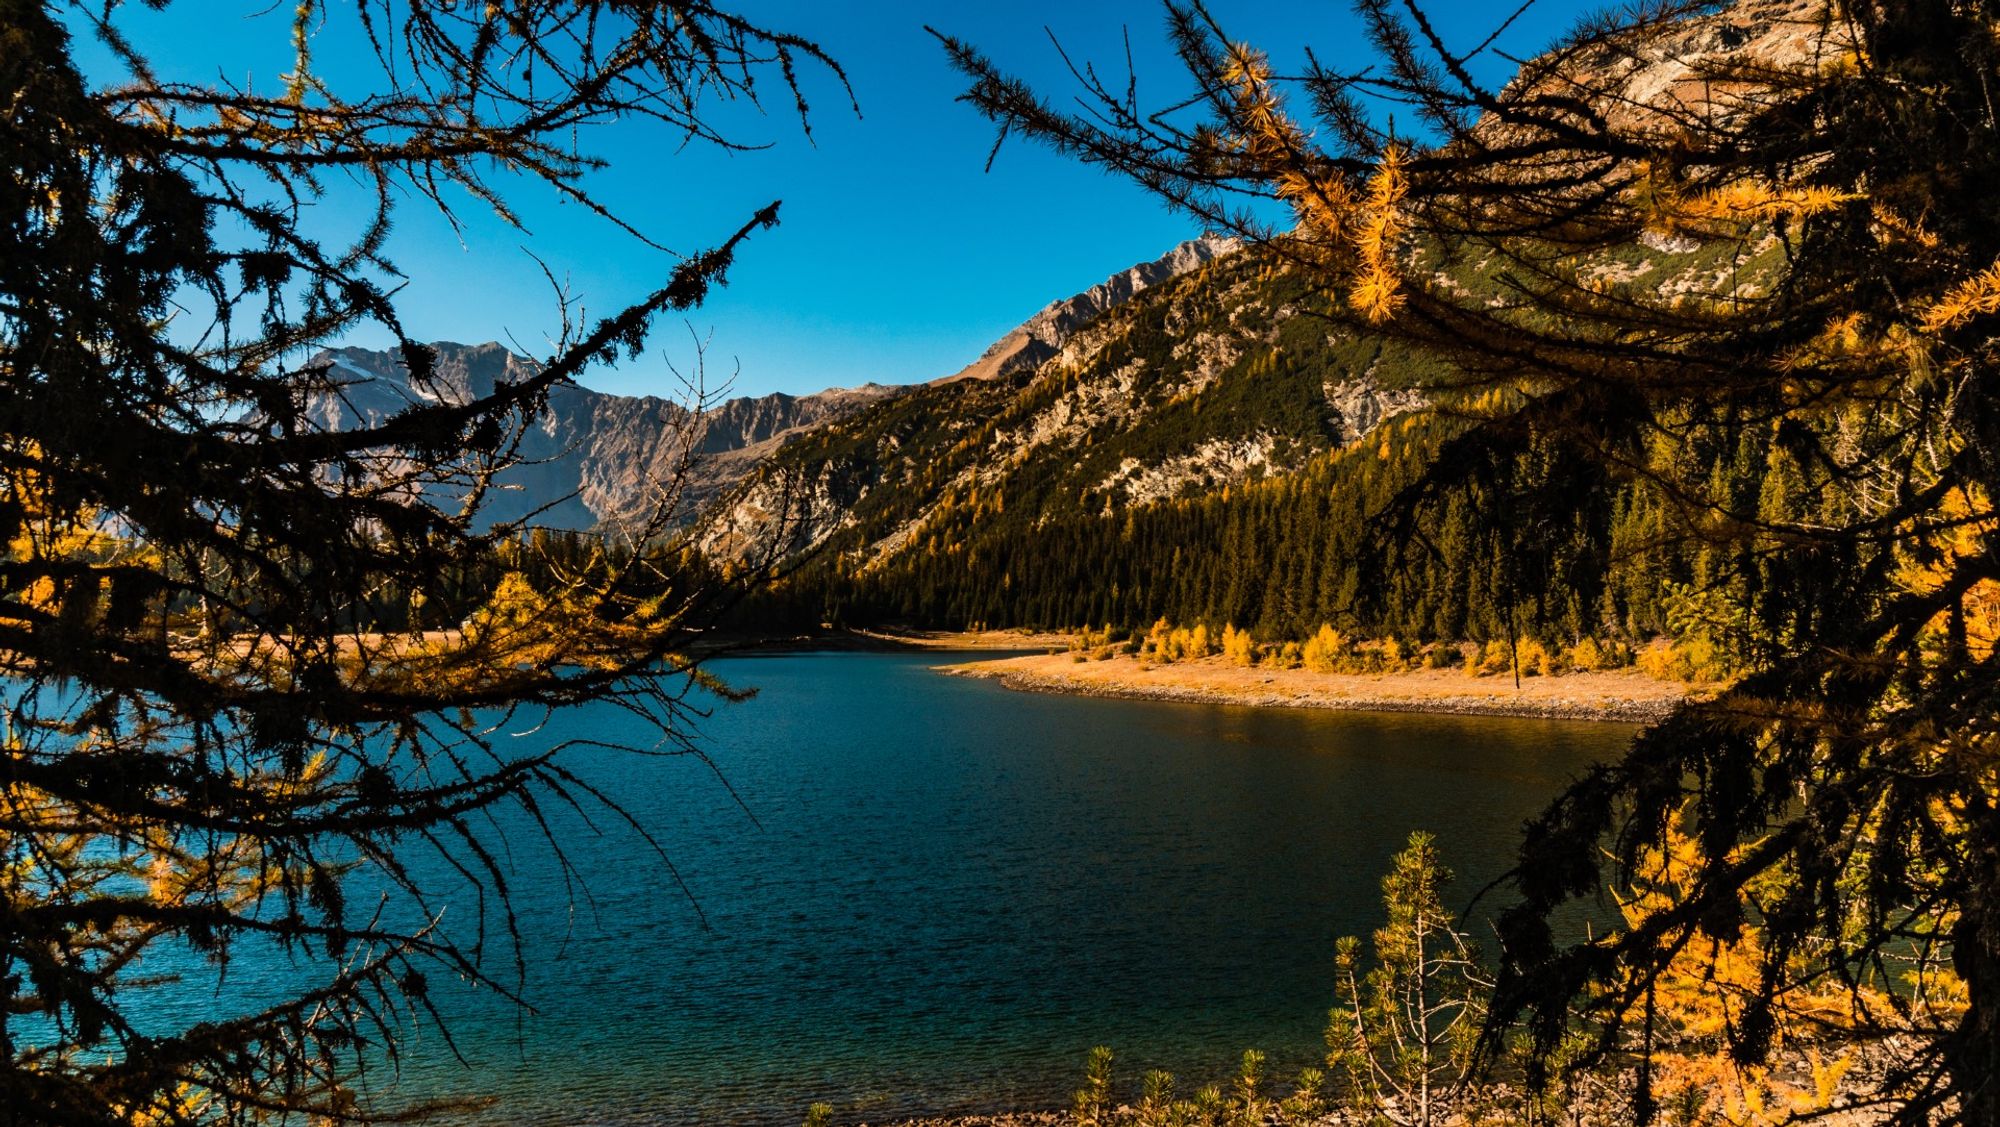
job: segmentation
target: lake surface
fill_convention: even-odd
[[[688,893],[629,828],[563,832],[587,892],[567,884],[545,845],[505,824],[534,1014],[521,1015],[490,996],[439,987],[464,1064],[423,1030],[392,1090],[400,1096],[479,1092],[501,1100],[481,1121],[532,1124],[797,1124],[811,1101],[832,1102],[840,1119],[1062,1105],[1092,1044],[1113,1045],[1122,1081],[1163,1066],[1191,1086],[1225,1078],[1245,1047],[1266,1049],[1276,1076],[1318,1059],[1336,938],[1379,926],[1379,877],[1413,828],[1433,830],[1460,877],[1451,894],[1459,905],[1507,863],[1519,825],[1589,762],[1619,753],[1634,731],[1624,726],[1525,720],[1275,710],[1027,695],[929,670],[962,655],[828,654],[733,659],[711,667],[731,683],[761,690],[749,703],[718,706],[701,729],[712,762],[585,753],[570,762],[618,798],[661,844]],[[609,709],[566,717],[523,740],[573,735],[634,739],[628,718]]]

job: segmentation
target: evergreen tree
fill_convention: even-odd
[[[396,312],[387,240],[396,200],[507,210],[505,169],[617,222],[582,179],[602,161],[580,146],[595,121],[648,122],[671,138],[726,142],[704,119],[710,97],[796,89],[795,69],[820,51],[700,2],[647,5],[300,1],[292,14],[290,70],[271,89],[167,81],[121,27],[120,4],[0,4],[0,440],[0,719],[0,1108],[9,1122],[60,1124],[353,1121],[423,1110],[370,1103],[356,1076],[394,1051],[403,1022],[429,1012],[427,979],[445,973],[510,992],[509,960],[480,941],[513,929],[487,815],[508,805],[549,834],[548,809],[606,801],[566,767],[565,748],[514,749],[490,737],[495,714],[612,700],[671,740],[685,739],[686,678],[655,675],[730,591],[671,549],[576,559],[573,544],[479,521],[482,502],[551,392],[594,364],[641,348],[658,314],[695,307],[777,205],[749,210],[739,230],[665,270],[657,292],[601,321],[570,325],[534,374],[477,398],[455,394]],[[344,386],[337,370],[306,359],[316,347],[367,326],[390,334],[423,401],[369,428],[332,431],[311,408]],[[299,991],[238,1012],[197,972],[161,982],[148,957],[181,950],[218,968],[251,945],[298,956]],[[446,929],[410,917],[435,892],[412,876],[428,851],[479,887],[482,911]],[[326,242],[312,220],[314,197],[351,178],[377,207],[353,243]],[[97,86],[79,70],[68,29],[94,35],[123,80]],[[339,85],[322,81],[311,48],[337,34],[358,44]],[[348,903],[356,880],[391,900]],[[425,494],[459,499],[443,509],[412,501]]]
[[[1363,974],[1358,941],[1343,938],[1336,953],[1339,1003],[1330,1015],[1326,1034],[1329,1070],[1346,1080],[1349,1100],[1360,1109],[1402,1127],[1428,1127],[1451,1120],[1461,1086],[1470,1072],[1483,997],[1492,984],[1484,978],[1468,937],[1458,931],[1441,893],[1452,877],[1439,858],[1432,835],[1417,831],[1394,859],[1382,886],[1387,923],[1373,935],[1374,967]]]

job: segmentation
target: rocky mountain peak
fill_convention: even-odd
[[[689,512],[729,486],[793,434],[847,414],[899,390],[877,384],[797,396],[782,393],[728,399],[697,412],[684,403],[653,396],[620,396],[566,384],[552,388],[545,413],[523,439],[520,463],[501,475],[500,487],[484,513],[488,521],[527,519],[548,527],[579,529],[630,518],[656,502],[668,482],[680,483],[679,508]],[[336,388],[318,397],[308,409],[313,420],[331,431],[374,426],[412,405],[428,402],[466,402],[492,393],[499,382],[524,380],[540,366],[499,343],[435,342],[435,368],[429,380],[414,380],[396,352],[353,347],[323,350],[309,362],[328,367]],[[695,459],[684,474],[679,463],[691,453]]]
[[[1050,304],[989,347],[981,357],[959,372],[934,382],[945,383],[967,379],[993,379],[1018,371],[1034,368],[1057,354],[1073,334],[1100,315],[1127,302],[1147,288],[1189,272],[1242,248],[1238,239],[1210,234],[1183,242],[1155,260],[1131,266],[1083,292]]]

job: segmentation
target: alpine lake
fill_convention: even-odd
[[[742,703],[705,702],[694,755],[637,755],[579,746],[565,762],[629,814],[638,828],[601,809],[544,808],[547,830],[515,808],[481,831],[505,876],[519,938],[510,937],[493,896],[485,901],[485,966],[532,1008],[448,979],[430,985],[450,1037],[426,1019],[406,1023],[400,1062],[369,1070],[365,1085],[389,1104],[447,1096],[487,1097],[489,1107],[445,1122],[587,1125],[798,1124],[810,1102],[831,1102],[840,1122],[1063,1106],[1092,1045],[1112,1045],[1123,1084],[1154,1067],[1173,1071],[1184,1089],[1228,1079],[1245,1048],[1262,1048],[1278,1082],[1322,1057],[1336,940],[1381,926],[1380,878],[1413,829],[1431,830],[1457,876],[1446,895],[1478,937],[1499,893],[1472,900],[1514,857],[1521,825],[1592,762],[1617,756],[1636,732],[1628,725],[1503,718],[1251,708],[1020,694],[988,681],[938,675],[932,667],[981,655],[920,653],[791,653],[717,660],[708,670],[756,696]],[[625,711],[604,705],[521,722],[501,743],[574,739],[651,746],[658,737]],[[469,940],[481,923],[480,903],[443,862],[418,852],[419,876],[442,891],[439,925]]]

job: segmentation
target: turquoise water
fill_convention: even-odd
[[[1028,695],[928,671],[939,655],[823,654],[736,659],[713,666],[729,682],[762,690],[746,704],[719,706],[701,727],[712,762],[585,753],[571,762],[619,799],[664,848],[687,892],[631,830],[563,824],[562,837],[584,885],[567,883],[545,844],[503,822],[528,969],[523,989],[537,1012],[521,1015],[487,995],[440,990],[463,1061],[423,1030],[392,1087],[394,1095],[485,1094],[500,1100],[485,1122],[571,1124],[798,1123],[808,1102],[833,1102],[841,1119],[1062,1104],[1091,1044],[1116,1046],[1122,1077],[1163,1066],[1190,1080],[1222,1079],[1245,1047],[1263,1047],[1280,1073],[1315,1061],[1330,993],[1333,942],[1378,925],[1378,877],[1413,827],[1431,829],[1462,876],[1454,891],[1462,902],[1506,863],[1519,825],[1588,762],[1619,752],[1633,731],[1621,726],[1501,719],[1269,710]],[[619,712],[576,714],[522,739],[633,737]],[[447,926],[469,927],[469,903],[447,910]]]

